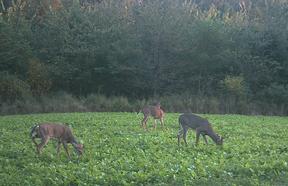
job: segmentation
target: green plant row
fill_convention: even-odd
[[[167,113],[165,119],[165,131],[158,125],[156,130],[152,130],[152,118],[148,122],[149,131],[145,131],[139,126],[143,115],[134,113],[110,113],[79,113],[45,114],[6,116],[0,117],[0,185],[286,185],[288,181],[288,139],[287,135],[288,129],[288,117],[251,116],[231,115],[202,115],[212,123],[215,130],[225,138],[223,148],[216,146],[210,138],[207,146],[201,137],[199,146],[194,146],[195,140],[195,132],[188,131],[188,147],[182,142],[178,147],[177,142],[177,134],[179,127],[177,121],[179,113]],[[85,153],[78,164],[76,154],[72,154],[72,161],[68,160],[63,148],[59,159],[56,155],[56,143],[50,141],[40,156],[36,155],[36,150],[29,136],[30,128],[36,123],[45,121],[58,122],[66,122],[71,126],[75,135],[85,146]]]

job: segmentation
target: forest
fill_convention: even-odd
[[[7,114],[53,112],[112,111],[134,111],[144,104],[159,100],[166,112],[224,113],[278,115],[288,115],[288,0],[0,0],[0,114]]]

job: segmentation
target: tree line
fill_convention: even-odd
[[[284,0],[272,0],[268,1],[256,0],[208,0],[204,1],[192,0],[131,0],[115,1],[111,0],[93,1],[61,0],[57,5],[47,4],[48,0],[15,0],[7,6],[8,1],[2,0],[2,7],[0,15],[0,86],[1,102],[12,104],[16,101],[55,95],[60,92],[66,92],[78,98],[86,97],[92,94],[98,94],[108,96],[125,97],[131,100],[171,97],[175,99],[190,98],[211,100],[203,108],[215,103],[217,110],[227,113],[252,113],[275,114],[284,115],[288,113],[287,101],[288,97],[288,10],[288,3]],[[212,112],[208,107],[207,112]]]

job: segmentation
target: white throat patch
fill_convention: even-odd
[[[35,137],[37,134],[37,130],[39,127],[39,125],[37,125],[33,130],[32,134],[31,132],[31,137]]]

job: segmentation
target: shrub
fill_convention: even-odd
[[[51,87],[52,83],[49,77],[47,69],[44,64],[43,64],[36,60],[31,60],[29,64],[28,75],[28,81],[30,85],[32,93],[35,96],[39,96],[47,94]]]
[[[243,77],[241,76],[226,76],[225,78],[221,83],[223,87],[227,92],[228,93],[233,96],[243,96],[245,93],[245,82]]]
[[[1,76],[0,83],[0,98],[1,102],[7,102],[11,103],[16,101],[17,100],[21,100],[26,99],[31,96],[30,88],[28,84],[24,81],[15,76],[5,72],[1,72],[0,75]]]
[[[111,102],[106,96],[99,94],[90,94],[87,98],[83,98],[84,100],[84,104],[87,108],[88,110],[93,111],[103,111],[108,108],[111,108]]]

